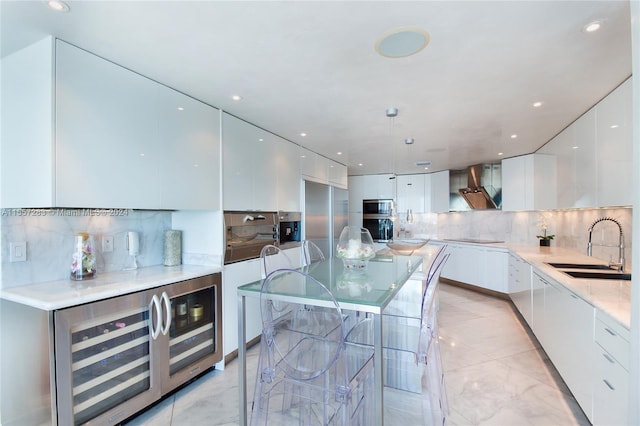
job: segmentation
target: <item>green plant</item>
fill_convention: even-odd
[[[544,233],[543,235],[537,235],[537,239],[538,238],[542,240],[553,240],[555,236],[556,235],[547,235],[547,229],[545,228],[543,229]]]

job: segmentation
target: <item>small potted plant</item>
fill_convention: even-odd
[[[546,225],[542,227],[543,233],[543,235],[537,235],[537,237],[540,241],[540,246],[544,246],[546,247],[550,246],[550,243],[553,238],[554,240],[555,235],[547,235],[547,229]]]

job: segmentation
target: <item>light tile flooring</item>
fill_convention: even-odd
[[[506,426],[527,425],[588,425],[589,423],[535,339],[530,335],[527,327],[522,325],[510,302],[442,283],[440,289],[440,323],[441,345],[450,409],[447,425],[502,425]],[[211,371],[128,422],[128,426],[165,426],[236,425],[238,421],[238,363],[233,361],[222,371]],[[410,426],[422,424],[421,418],[415,418],[420,402],[416,395],[390,389],[385,392],[385,425]],[[257,345],[248,353],[249,394],[252,394],[257,356]]]

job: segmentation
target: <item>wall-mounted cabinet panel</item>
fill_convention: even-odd
[[[436,213],[449,212],[450,207],[449,186],[450,182],[449,175],[449,170],[437,172],[425,175],[425,211],[427,212]]]
[[[301,186],[299,151],[298,146],[281,138],[276,138],[276,147],[277,157],[276,161],[277,173],[277,204],[278,210],[289,211],[301,211],[301,206],[300,202]]]
[[[330,185],[343,189],[348,189],[348,183],[347,166],[328,159],[328,180]]]
[[[543,154],[531,154],[502,160],[502,210],[508,211],[552,209],[556,207],[557,200],[556,191],[556,156]]]
[[[632,152],[633,148],[631,130],[632,114],[631,79],[628,79],[599,103],[588,111],[544,146],[536,153],[556,156],[557,168],[556,186],[557,190],[557,208],[581,208],[611,206],[626,206],[632,204],[632,193],[628,189],[632,183]]]
[[[218,110],[170,89],[118,65],[61,41],[47,38],[3,60],[3,87],[17,88],[24,93],[17,111],[21,116],[3,129],[2,148],[2,164],[3,182],[13,182],[7,191],[3,186],[3,207],[96,207],[154,209],[217,209],[219,205],[219,151]],[[9,90],[3,97],[3,104],[16,94]],[[174,114],[176,104],[184,105],[181,114]],[[16,180],[16,174],[25,178]]]
[[[158,120],[159,84],[112,63],[58,40],[56,51],[56,204],[65,207],[135,207],[157,209],[161,207],[161,181],[162,149],[159,143]]]
[[[425,174],[416,174],[414,175],[405,175],[397,176],[396,180],[397,190],[397,206],[398,214],[404,214],[410,209],[415,213],[421,213],[425,212]]]
[[[222,119],[223,171],[223,210],[260,210],[273,211],[277,210],[277,161],[275,136],[253,125],[223,112]]]
[[[624,206],[633,204],[633,191],[628,190],[633,186],[632,175],[633,160],[632,117],[632,83],[630,78],[597,105],[596,110],[596,154],[598,169],[596,186],[598,204],[604,206]]]
[[[0,205],[4,208],[35,207],[54,206],[54,165],[53,161],[54,145],[53,131],[54,123],[53,95],[54,91],[54,41],[50,36],[42,40],[3,58],[1,62],[2,89],[1,94],[2,109],[1,144],[1,172],[2,197]]]

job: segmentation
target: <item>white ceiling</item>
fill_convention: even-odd
[[[629,1],[355,1],[258,1],[69,1],[70,13],[58,13],[48,9],[42,1],[0,1],[2,57],[49,33],[226,111],[348,166],[350,174],[392,173],[401,174],[426,172],[416,161],[432,161],[429,171],[456,169],[535,151],[631,75],[631,49]],[[393,59],[377,55],[373,45],[388,30],[404,26],[419,26],[431,34],[430,46],[413,56]],[[581,28],[591,20],[602,20],[603,29],[587,35]],[[393,121],[384,114],[389,106],[400,110]],[[234,93],[243,97],[238,103],[229,99]],[[404,145],[407,136],[415,139],[414,145]],[[543,107],[532,108],[534,101],[543,101]]]

